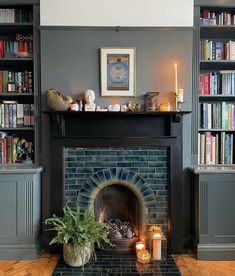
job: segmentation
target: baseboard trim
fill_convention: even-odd
[[[194,251],[196,256],[198,260],[235,260],[235,244],[233,243],[229,244],[198,244],[194,246]]]
[[[15,245],[7,244],[3,244],[5,245],[0,245],[0,259],[13,259],[17,260],[22,259],[36,259],[40,254],[40,249],[39,245],[29,245],[19,244],[21,245],[13,244]]]

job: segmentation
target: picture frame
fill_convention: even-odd
[[[101,97],[114,97],[116,96],[121,97],[134,97],[135,95],[136,66],[136,47],[116,47],[108,48],[104,47],[100,49],[100,64],[101,86]]]

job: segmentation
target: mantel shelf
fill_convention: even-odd
[[[191,113],[191,111],[185,111],[175,112],[177,111],[162,112],[158,111],[154,112],[97,112],[99,111],[90,112],[58,111],[42,111],[42,113],[49,117],[53,125],[57,125],[57,130],[54,134],[54,136],[66,137],[68,138],[79,137],[82,139],[90,137],[90,136],[98,138],[106,139],[113,137],[121,139],[121,137],[130,138],[129,137],[143,139],[169,139],[176,138],[172,132],[171,134],[172,125],[182,123],[182,116]],[[87,136],[81,129],[81,125],[85,126],[89,124],[90,128]],[[158,128],[158,133],[153,134],[151,129],[155,129]],[[105,127],[106,121],[110,121],[111,125]],[[91,129],[98,128],[91,136]],[[134,132],[130,129],[134,128],[135,124],[135,128]],[[142,127],[139,126],[143,123]]]
[[[42,111],[42,113],[53,116],[54,115],[61,115],[68,116],[66,115],[73,116],[154,116],[163,116],[182,115],[189,114],[192,112],[190,111],[178,111],[180,112],[174,111],[170,111],[162,112],[164,111],[148,112],[106,112],[92,111],[87,112],[81,111],[83,112],[77,111],[79,112],[69,111]]]

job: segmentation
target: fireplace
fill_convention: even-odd
[[[46,166],[43,178],[43,215],[45,219],[55,213],[60,215],[64,202],[69,200],[83,208],[95,206],[97,218],[105,208],[106,220],[113,219],[128,220],[138,238],[145,234],[146,226],[153,224],[160,224],[168,239],[168,253],[181,253],[183,248],[183,204],[182,137],[182,117],[185,112],[140,112],[136,113],[120,112],[112,112],[108,113],[100,112],[44,112],[48,115],[50,127],[50,159],[45,161]],[[43,240],[45,248],[50,238],[48,233],[44,231]],[[115,198],[119,196],[122,200],[111,201],[103,200],[106,196]],[[119,205],[125,205],[122,211],[118,209]],[[98,159],[103,156],[103,161]],[[136,157],[141,158],[136,161]]]
[[[118,239],[120,240],[118,248],[124,250],[129,248],[120,248],[123,244],[122,240],[127,238],[127,234],[120,229],[114,229],[122,222],[121,228],[128,226],[128,239],[133,232],[133,241],[129,240],[129,245],[133,247],[136,240],[145,238],[146,230],[152,225],[159,224],[167,237],[168,219],[168,149],[165,147],[147,146],[143,147],[112,147],[66,148],[64,152],[65,174],[65,198],[72,204],[80,207],[84,209],[93,208],[97,219],[100,218],[111,228],[110,233],[111,240]],[[118,223],[112,223],[118,219]]]

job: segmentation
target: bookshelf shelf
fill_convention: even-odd
[[[203,37],[203,38],[214,39],[226,39],[235,35],[235,26],[221,25],[215,25],[217,26],[211,25],[201,25],[200,28],[200,32]]]
[[[16,97],[32,97],[35,95],[31,93],[0,93],[0,98],[3,97],[1,98]]]
[[[15,35],[17,33],[21,33],[26,34],[32,32],[33,28],[33,23],[0,23],[0,35]]]
[[[233,70],[235,67],[235,60],[200,60],[199,62],[200,70],[202,71],[206,71],[210,70],[210,71],[227,70]]]
[[[222,98],[222,99],[225,98],[233,98],[234,100],[235,96],[235,95],[199,95],[199,98],[217,98],[215,99]]]
[[[34,127],[24,127],[22,128],[0,128],[0,131],[23,131],[21,130],[26,131],[33,131],[34,129]]]
[[[235,129],[203,129],[201,128],[197,131],[202,132],[234,132],[235,130]]]

